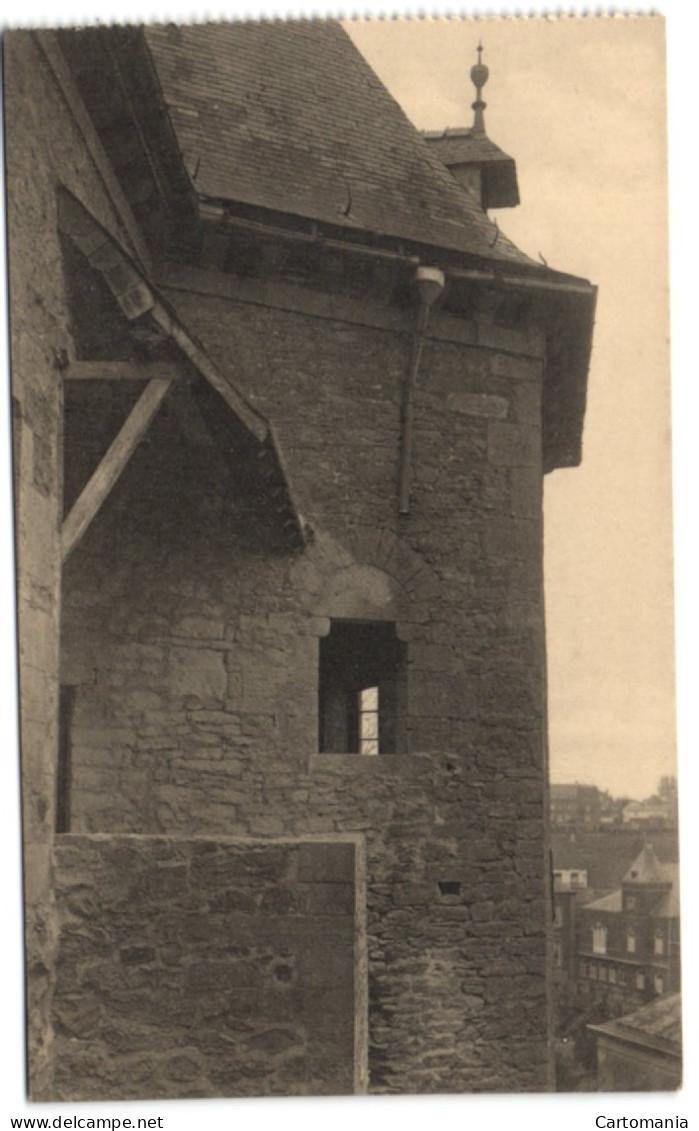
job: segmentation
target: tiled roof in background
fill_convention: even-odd
[[[249,204],[362,232],[434,245],[494,261],[519,262],[541,269],[516,248],[459,185],[410,122],[337,22],[309,21],[230,23],[147,27],[145,34],[183,159],[195,189],[201,198]]]
[[[637,1010],[614,1021],[589,1027],[595,1032],[671,1053],[679,1055],[682,1045],[681,994],[677,992],[664,995]]]

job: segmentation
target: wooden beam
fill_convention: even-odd
[[[147,246],[132,210],[108,159],[90,116],[74,82],[69,68],[60,48],[56,30],[38,29],[32,33],[40,47],[68,108],[84,140],[88,152],[106,188],[107,192],[128,235],[135,254],[147,270],[151,269],[151,261]]]
[[[95,471],[63,523],[61,533],[62,557],[64,561],[84,534],[114,486],[157,411],[172,383],[168,380],[154,379],[149,382]]]
[[[133,380],[147,382],[151,380],[184,381],[186,377],[181,366],[175,363],[163,361],[146,363],[142,362],[89,360],[72,361],[62,372],[63,379],[76,380],[118,381]]]

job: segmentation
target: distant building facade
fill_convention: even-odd
[[[550,797],[551,819],[553,826],[596,828],[599,822],[602,802],[602,795],[596,786],[576,783],[570,784],[557,784],[553,783],[550,788]]]
[[[576,979],[580,990],[595,997],[642,1003],[652,998],[680,990],[680,915],[677,865],[661,864],[651,846],[646,845],[626,873],[620,889],[586,904],[578,910]]]
[[[554,918],[553,929],[554,968],[553,973],[554,983],[574,981],[577,962],[577,921],[578,909],[588,896],[587,879],[587,872],[586,868],[566,869],[554,868],[553,877]]]

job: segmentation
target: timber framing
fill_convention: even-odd
[[[151,421],[157,412],[171,385],[171,381],[154,378],[147,385],[101,461],[63,523],[61,531],[61,554],[64,562],[82,537],[116,483],[134,451],[145,434]]]
[[[74,196],[61,187],[58,196],[58,229],[102,277],[128,321],[153,327],[166,336],[221,399],[271,463],[268,479],[275,482],[279,501],[276,508],[282,528],[296,547],[305,545],[305,524],[293,500],[281,454],[269,422],[248,403],[169,308],[127,253]],[[64,560],[83,536],[116,482],[151,421],[171,384],[188,380],[186,363],[178,366],[176,362],[150,362],[73,360],[61,371],[66,380],[145,380],[149,383],[64,523],[61,537]]]

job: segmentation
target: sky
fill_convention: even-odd
[[[555,781],[591,782],[615,794],[643,798],[654,792],[660,775],[675,773],[674,672],[668,282],[668,230],[664,21],[644,17],[591,19],[363,21],[344,26],[414,124],[426,130],[471,125],[474,93],[469,74],[480,38],[490,76],[483,93],[487,133],[517,164],[521,203],[519,208],[494,211],[501,229],[535,260],[542,255],[551,267],[590,279],[599,289],[581,467],[552,472],[545,480],[545,545],[551,778]]]

